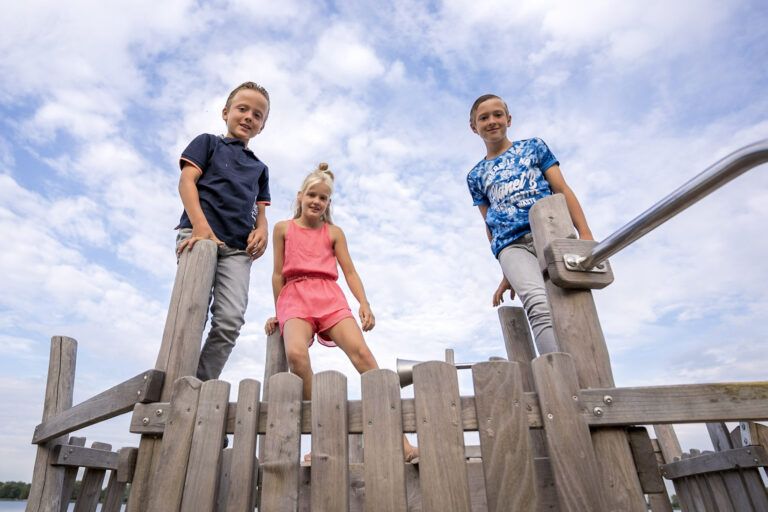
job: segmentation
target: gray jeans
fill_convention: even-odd
[[[217,263],[212,290],[209,300],[210,306],[211,325],[205,342],[201,350],[197,371],[197,378],[204,381],[218,378],[235,344],[245,320],[245,312],[247,307],[251,265],[252,260],[245,250],[236,249],[223,245],[218,248]],[[191,229],[180,229],[176,241],[177,245],[191,236]]]
[[[531,235],[527,234],[506,247],[499,254],[498,259],[504,274],[522,303],[532,330],[539,354],[558,351],[552,325],[550,311],[541,270],[538,263]]]

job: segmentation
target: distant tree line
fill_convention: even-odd
[[[0,482],[0,499],[16,499],[20,500],[27,499],[29,495],[31,484],[18,481],[9,481],[7,482]]]

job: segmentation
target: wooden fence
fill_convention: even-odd
[[[316,510],[419,511],[531,511],[535,510],[645,512],[671,510],[662,475],[673,481],[685,511],[767,511],[768,501],[757,470],[766,463],[765,427],[751,421],[768,419],[768,382],[616,388],[590,289],[610,284],[612,274],[570,276],[562,267],[563,247],[573,250],[590,243],[572,239],[564,200],[558,196],[538,202],[530,217],[545,277],[560,351],[535,357],[524,313],[519,308],[501,308],[499,313],[508,360],[477,363],[472,368],[474,394],[460,397],[455,366],[434,360],[413,367],[414,398],[401,398],[396,373],[379,369],[362,375],[362,399],[349,399],[345,377],[337,372],[315,374],[312,401],[301,402],[301,380],[287,372],[279,336],[269,337],[264,390],[257,380],[240,381],[237,402],[229,402],[230,384],[219,380],[201,382],[193,377],[216,253],[213,244],[200,243],[181,259],[157,366],[72,408],[76,342],[66,337],[54,337],[43,418],[33,437],[38,452],[28,510],[62,511],[66,505],[73,467],[88,467],[90,472],[113,471],[114,487],[131,482],[128,511],[254,511]],[[132,410],[130,431],[141,434],[140,447],[112,452],[102,445],[83,448],[67,433]],[[671,423],[708,423],[717,451],[683,458]],[[416,433],[420,450],[419,464],[403,464],[402,433]],[[301,464],[300,435],[311,434],[312,465]],[[464,446],[464,432],[478,432],[479,447]],[[724,421],[743,422],[735,435],[724,430]],[[75,510],[94,510],[95,502],[80,499]],[[224,434],[233,434],[233,448],[221,449]],[[641,425],[654,425],[656,440]],[[362,434],[363,456],[355,448]]]

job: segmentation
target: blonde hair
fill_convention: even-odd
[[[333,193],[334,175],[332,171],[330,171],[327,163],[323,162],[318,164],[317,168],[306,176],[302,183],[299,194],[303,194],[311,187],[318,184],[325,184],[329,189],[331,194]],[[322,218],[327,224],[333,224],[331,213],[331,205],[329,200],[327,208]],[[294,219],[299,218],[302,212],[300,199],[297,197],[294,206]]]

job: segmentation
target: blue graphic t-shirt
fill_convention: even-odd
[[[467,174],[467,183],[475,206],[484,205],[488,207],[486,221],[492,235],[491,249],[496,258],[503,248],[530,231],[529,210],[536,201],[552,194],[548,181],[544,178],[544,172],[558,162],[543,140],[535,138],[513,142],[511,147],[496,158],[482,160]]]

